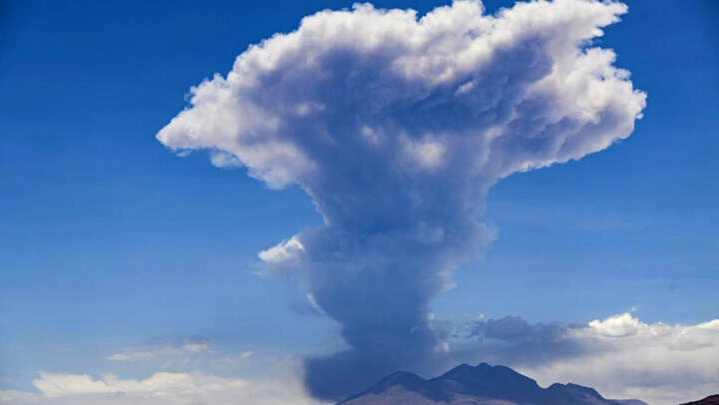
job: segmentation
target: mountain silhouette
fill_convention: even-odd
[[[711,395],[701,400],[697,401],[690,402],[682,404],[680,405],[719,405],[719,395]]]
[[[494,366],[484,363],[474,366],[463,364],[437,377],[427,380],[408,372],[397,372],[389,375],[368,389],[339,403],[343,405],[430,405],[441,404],[464,405],[648,405],[640,400],[619,400],[605,399],[594,389],[574,384],[555,384],[543,389],[532,379],[504,366]]]

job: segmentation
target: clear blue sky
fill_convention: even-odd
[[[100,370],[92,356],[159,336],[207,336],[226,345],[285,353],[312,351],[335,341],[327,334],[332,324],[323,318],[306,314],[303,294],[289,282],[257,277],[257,252],[321,220],[308,197],[296,188],[274,191],[240,171],[213,168],[202,153],[179,159],[155,139],[155,133],[185,106],[183,95],[204,77],[228,72],[236,55],[266,36],[295,29],[301,17],[321,9],[349,7],[350,1],[279,1],[262,3],[203,1],[142,2],[4,1],[0,9],[0,321],[0,387],[26,387],[38,369]],[[572,163],[516,175],[502,181],[491,191],[485,219],[499,230],[499,237],[488,249],[483,260],[465,265],[455,275],[457,287],[434,302],[438,317],[459,321],[483,313],[494,318],[514,313],[532,321],[584,322],[637,307],[643,320],[691,324],[719,316],[719,276],[719,135],[719,3],[711,0],[631,1],[622,22],[609,27],[601,44],[618,52],[618,65],[631,71],[634,85],[648,94],[647,107],[632,136],[607,150]],[[377,6],[430,9],[440,2],[420,1],[380,1]],[[84,347],[82,357],[67,353],[67,347]],[[501,3],[489,0],[486,7],[494,9]]]

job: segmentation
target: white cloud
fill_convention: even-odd
[[[445,146],[440,140],[429,138],[425,138],[414,140],[402,137],[403,147],[403,153],[408,161],[409,167],[415,167],[419,170],[433,171],[440,168],[444,162],[445,150]]]
[[[237,355],[229,356],[225,356],[216,360],[217,364],[227,366],[231,366],[244,363],[251,357],[255,354],[253,351],[245,351]]]
[[[621,337],[632,335],[637,333],[642,325],[640,321],[629,313],[625,313],[616,315],[603,320],[594,320],[589,323],[589,326],[593,332],[600,336]]]
[[[299,381],[295,379],[273,380],[249,380],[221,377],[200,373],[180,373],[158,372],[145,379],[123,379],[113,375],[97,377],[81,374],[42,373],[34,382],[39,394],[16,391],[0,391],[0,404],[13,405],[182,405],[217,404],[240,405],[319,405],[320,403],[307,397]]]
[[[570,378],[602,389],[613,396],[638,397],[656,405],[681,403],[702,398],[719,390],[719,327],[719,319],[696,325],[668,325],[660,322],[647,324],[630,314],[626,313],[597,322],[590,323],[589,327],[573,331],[575,339],[585,342],[590,348],[584,355],[574,359],[561,360],[553,364],[542,367],[537,371],[546,380]]]
[[[0,390],[0,404],[14,405],[35,404],[39,399],[37,394],[16,390]]]
[[[497,320],[472,322],[470,336],[481,338],[471,348],[480,359],[490,359],[494,362],[507,364],[536,379],[545,386],[555,382],[572,382],[593,387],[608,398],[638,398],[654,405],[672,405],[698,399],[719,392],[719,319],[693,325],[669,325],[661,322],[645,323],[630,312],[592,321],[584,325],[530,324],[518,317],[508,317]]]
[[[294,258],[304,250],[304,247],[297,237],[293,237],[285,241],[266,250],[260,252],[258,255],[263,262],[274,263],[279,263],[289,261]]]
[[[118,353],[115,353],[107,357],[108,360],[115,361],[132,361],[145,360],[166,357],[189,356],[196,355],[209,351],[209,345],[207,341],[201,340],[193,340],[178,344],[167,344],[151,345],[143,347],[138,347],[128,348]]]

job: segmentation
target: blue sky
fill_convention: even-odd
[[[333,321],[313,313],[303,294],[289,279],[256,275],[260,267],[257,253],[322,220],[309,197],[296,186],[276,191],[238,169],[217,169],[202,152],[179,159],[154,137],[187,103],[183,96],[203,78],[229,71],[236,56],[261,39],[296,29],[301,18],[322,9],[350,7],[352,2],[330,1],[315,2],[283,1],[260,5],[237,2],[27,2],[3,3],[0,20],[0,132],[0,389],[29,389],[38,371],[99,373],[112,367],[104,358],[127,347],[143,345],[155,338],[173,341],[201,335],[229,352],[255,351],[280,356],[324,352],[341,345]],[[648,94],[647,106],[632,135],[604,151],[567,164],[511,175],[490,190],[483,220],[498,230],[498,238],[485,249],[482,259],[465,263],[453,276],[457,286],[430,304],[437,317],[459,323],[482,315],[492,318],[518,314],[530,322],[585,322],[635,309],[644,322],[695,324],[719,317],[716,293],[719,283],[719,169],[715,160],[719,146],[719,46],[719,5],[712,1],[629,1],[629,11],[597,43],[618,53],[617,66],[630,70],[633,85]],[[378,1],[377,7],[415,8],[422,13],[444,3],[423,1]],[[133,377],[150,372],[146,369],[128,367],[122,371]],[[512,2],[485,2],[490,11]]]

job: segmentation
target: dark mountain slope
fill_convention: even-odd
[[[681,405],[719,405],[719,395],[712,395],[710,396],[698,401],[690,402]]]

